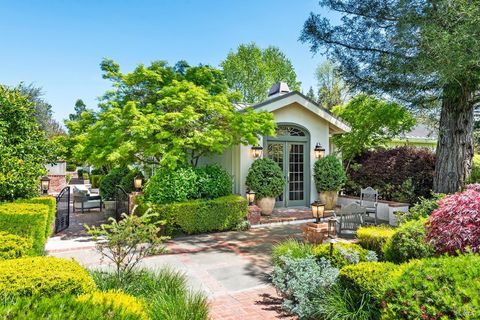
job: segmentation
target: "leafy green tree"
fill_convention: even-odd
[[[317,98],[312,86],[311,85],[306,95],[308,98],[314,101],[318,100],[317,99]]]
[[[411,129],[415,123],[414,117],[409,113],[407,109],[396,103],[390,103],[364,94],[360,94],[352,99],[350,102],[342,106],[337,106],[332,109],[332,112],[347,122],[351,127],[351,131],[340,135],[333,136],[333,142],[337,146],[343,157],[347,162],[347,169],[350,161],[356,156],[370,149],[378,147],[383,145],[394,137],[402,133]]]
[[[317,96],[318,102],[321,106],[328,110],[335,106],[345,103],[347,95],[347,89],[337,70],[332,62],[328,60],[318,66],[315,72],[315,76],[318,82],[318,92]]]
[[[274,134],[275,123],[271,114],[264,112],[254,112],[250,107],[238,113],[232,102],[239,98],[238,93],[230,93],[221,71],[207,66],[189,67],[184,63],[180,73],[160,60],[147,67],[140,65],[131,73],[122,73],[118,64],[111,60],[104,60],[101,65],[105,78],[113,82],[113,89],[105,94],[100,105],[101,111],[96,114],[82,113],[82,120],[92,122],[85,134],[79,135],[79,142],[74,150],[85,157],[87,162],[96,166],[108,166],[127,165],[134,163],[149,164],[158,164],[171,167],[187,163],[196,166],[199,158],[210,153],[221,153],[228,147],[238,144],[257,144],[257,135]]]
[[[436,106],[441,106],[434,187],[435,192],[448,193],[455,192],[461,188],[470,175],[473,152],[473,109],[479,98],[480,70],[480,51],[476,50],[480,36],[480,3],[476,0],[460,0],[456,1],[442,0],[429,1],[423,0],[388,1],[368,0],[363,1],[349,0],[321,0],[320,4],[324,9],[334,11],[340,14],[340,23],[331,24],[329,20],[320,14],[311,13],[305,23],[300,40],[310,44],[312,52],[319,52],[322,48],[330,60],[338,64],[340,72],[350,88],[372,94],[385,95],[409,103],[416,108]]]
[[[44,133],[40,128],[35,115],[35,105],[29,96],[23,94],[19,88],[12,89],[5,86],[0,85],[0,202],[12,200],[19,198],[28,198],[37,195],[39,191],[39,178],[46,173],[44,165],[50,161],[54,160],[52,146],[47,139]]]
[[[69,120],[72,121],[77,121],[81,118],[81,114],[84,112],[88,111],[87,107],[83,100],[81,99],[77,99],[77,100],[75,103],[74,110],[75,112],[69,115]]]
[[[236,52],[230,52],[227,57],[221,64],[228,84],[232,90],[238,91],[242,94],[244,102],[251,103],[256,103],[264,101],[267,98],[268,90],[272,85],[278,82],[286,82],[291,90],[300,90],[300,84],[297,80],[295,71],[291,62],[279,48],[271,46],[263,50],[254,43],[242,44],[237,48]]]
[[[38,123],[41,130],[45,132],[46,136],[50,138],[55,136],[64,135],[65,132],[61,125],[53,118],[52,106],[44,100],[43,96],[44,94],[40,88],[36,87],[32,84],[26,86],[24,83],[20,83],[17,87],[21,94],[27,96],[34,105],[34,113]]]

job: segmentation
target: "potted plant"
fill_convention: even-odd
[[[271,214],[275,204],[275,198],[279,196],[284,190],[286,181],[285,181],[282,170],[276,162],[270,159],[265,158],[255,160],[249,170],[246,179],[246,185],[250,191],[254,191],[256,194],[257,204],[260,208],[263,214]]]
[[[314,165],[314,179],[316,188],[321,202],[325,204],[325,210],[333,210],[337,204],[338,193],[344,185],[346,181],[346,175],[341,163],[335,156],[329,155],[316,161]]]

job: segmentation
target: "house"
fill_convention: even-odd
[[[295,91],[291,92],[285,83],[277,83],[269,90],[268,99],[258,104],[251,106],[255,111],[267,111],[273,113],[277,126],[277,133],[275,137],[260,137],[260,145],[263,149],[263,157],[271,158],[279,164],[285,175],[287,182],[284,193],[276,200],[276,207],[294,207],[307,206],[314,200],[318,198],[313,179],[313,165],[316,160],[314,149],[317,144],[321,144],[325,150],[325,154],[330,154],[332,150],[330,139],[332,135],[350,131],[349,126],[312,100],[299,92]],[[237,145],[229,149],[221,155],[215,155],[201,159],[201,164],[216,163],[220,164],[230,172],[233,178],[234,193],[246,194],[245,180],[249,169],[255,159],[252,150],[252,146]],[[245,105],[238,106],[240,112]]]
[[[419,123],[410,131],[403,134],[393,139],[387,143],[387,147],[408,146],[427,148],[434,150],[436,149],[438,137],[437,132],[432,128],[424,124]]]

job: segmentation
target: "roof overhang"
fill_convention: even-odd
[[[298,103],[299,104],[327,122],[328,122],[331,129],[333,129],[333,133],[341,133],[348,132],[352,129],[347,124],[322,107],[314,101],[299,92],[295,91],[273,98],[269,99],[261,103],[252,106],[252,108],[258,111],[265,111],[272,112],[292,104]]]

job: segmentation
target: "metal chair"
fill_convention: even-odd
[[[363,218],[366,214],[366,208],[361,206],[357,203],[351,203],[347,205],[342,207],[336,214],[337,218],[339,217],[339,232],[338,230],[339,235],[343,235],[343,231],[350,231],[354,234],[358,228],[358,227],[363,225]]]
[[[364,217],[364,223],[378,225],[378,191],[370,187],[365,188],[361,190],[360,195],[360,199],[359,204],[367,210]],[[374,217],[371,217],[370,214],[374,214]]]

